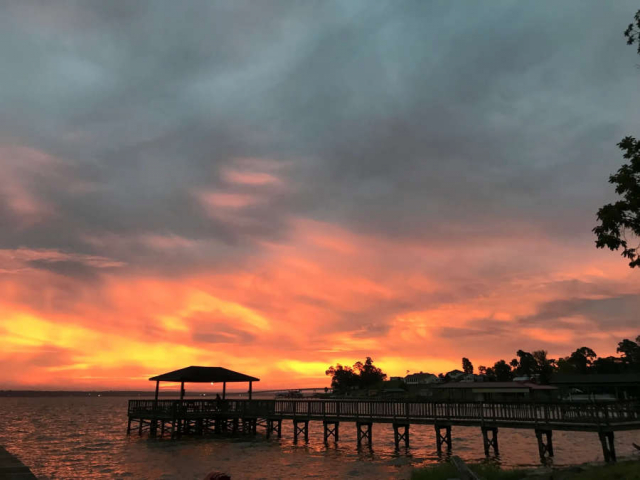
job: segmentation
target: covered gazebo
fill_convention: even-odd
[[[184,397],[185,392],[184,383],[223,383],[222,399],[226,397],[226,383],[249,382],[249,388],[248,392],[250,400],[252,397],[252,383],[260,380],[258,378],[247,375],[224,368],[217,367],[190,366],[185,368],[173,371],[152,377],[148,380],[156,382],[155,397],[158,401],[159,387],[159,382],[177,382],[181,383],[180,396],[181,401]]]

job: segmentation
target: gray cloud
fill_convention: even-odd
[[[604,298],[575,298],[564,300],[559,300],[545,303],[540,306],[539,311],[534,315],[525,317],[519,320],[529,325],[536,324],[543,325],[546,329],[551,323],[558,327],[565,327],[576,328],[574,324],[563,322],[563,318],[581,316],[596,326],[601,331],[607,332],[612,329],[627,328],[637,328],[640,324],[640,295],[633,294]]]
[[[186,248],[161,264],[170,271],[189,265],[237,263],[256,253],[255,240],[286,238],[289,217],[299,215],[338,223],[352,230],[387,236],[456,243],[475,236],[502,237],[526,230],[564,240],[575,238],[587,249],[596,208],[613,195],[605,180],[620,162],[614,143],[640,122],[635,102],[638,80],[633,49],[626,48],[620,33],[636,7],[633,2],[502,3],[464,6],[426,2],[289,2],[137,2],[133,4],[67,2],[63,5],[21,0],[7,2],[0,24],[0,55],[5,59],[0,92],[0,141],[34,148],[62,161],[41,171],[21,172],[18,180],[34,201],[51,209],[50,214],[22,229],[7,202],[0,210],[0,242],[8,248],[23,246],[108,255],[116,246],[87,243],[87,239],[172,234],[205,244],[196,256]],[[260,202],[232,215],[211,216],[192,193],[201,190],[230,192],[219,172],[240,157],[268,158],[287,166],[278,172],[290,189],[262,194]],[[119,261],[158,269],[158,255],[142,246],[119,250]],[[29,161],[9,155],[4,163]]]

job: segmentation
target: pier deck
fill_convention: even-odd
[[[187,434],[219,433],[226,431],[255,433],[258,425],[265,425],[267,436],[274,432],[280,435],[281,421],[293,420],[295,441],[302,434],[307,441],[309,421],[323,421],[325,442],[332,436],[338,441],[338,427],[341,422],[354,422],[358,430],[358,447],[363,442],[372,443],[371,428],[372,423],[385,423],[393,425],[397,447],[402,442],[409,446],[409,427],[413,424],[426,424],[435,426],[438,451],[444,446],[451,450],[451,426],[475,426],[481,428],[487,455],[491,449],[498,455],[497,428],[521,428],[535,430],[541,457],[553,456],[552,430],[560,430],[597,432],[607,461],[615,461],[613,431],[640,429],[640,402],[597,403],[447,402],[363,400],[278,400],[130,400],[128,413],[129,419],[128,434],[131,430],[131,423],[137,421],[139,433],[148,430],[152,435],[170,433],[172,437]]]

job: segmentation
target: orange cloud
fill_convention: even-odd
[[[614,328],[575,312],[562,315],[559,326],[535,319],[546,305],[570,296],[597,301],[619,294],[638,295],[640,290],[623,266],[596,256],[575,258],[561,250],[553,252],[556,260],[541,270],[536,265],[518,275],[487,274],[487,262],[474,250],[463,255],[426,244],[411,244],[359,234],[325,223],[291,218],[290,235],[277,242],[261,243],[243,263],[218,269],[194,269],[176,277],[131,269],[127,263],[106,269],[116,261],[107,256],[34,249],[1,250],[0,267],[13,270],[13,275],[0,275],[0,338],[4,346],[0,361],[15,366],[1,381],[0,387],[95,388],[147,388],[146,377],[190,364],[221,365],[262,377],[261,388],[328,385],[324,370],[334,363],[351,364],[369,355],[390,375],[404,375],[406,370],[438,372],[458,367],[462,356],[470,357],[476,366],[514,357],[516,349],[548,348],[551,356],[566,355],[584,341],[602,355],[613,353],[620,334],[633,335],[623,323]],[[171,236],[123,238],[117,249],[146,242],[156,250],[194,247],[191,240]],[[38,263],[79,262],[97,271],[92,282],[39,268]],[[89,243],[107,253],[114,242]],[[514,247],[505,242],[505,256]]]

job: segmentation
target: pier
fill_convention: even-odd
[[[189,434],[228,433],[256,434],[258,427],[263,428],[267,437],[274,435],[281,436],[282,421],[292,421],[294,429],[294,441],[308,441],[310,421],[322,422],[325,442],[339,442],[339,424],[346,422],[355,423],[357,430],[357,447],[372,446],[372,423],[390,424],[393,429],[396,447],[409,446],[411,425],[431,425],[435,428],[437,452],[453,451],[451,429],[457,426],[478,427],[483,439],[485,453],[499,455],[498,433],[500,428],[531,429],[536,436],[541,460],[554,456],[552,431],[559,430],[595,432],[601,444],[605,460],[611,462],[616,460],[614,431],[640,429],[640,403],[636,401],[600,403],[571,403],[567,402],[545,403],[521,402],[453,402],[362,400],[335,399],[327,400],[186,400],[130,400],[128,410],[129,421],[128,434],[134,428],[141,434],[146,431],[153,435],[176,437]]]

